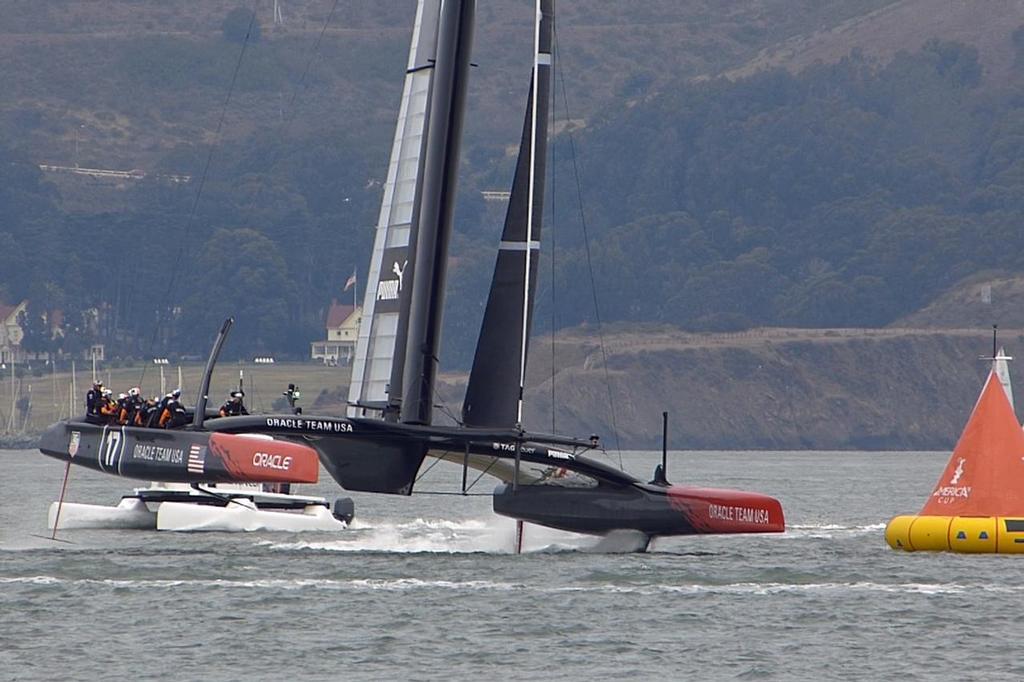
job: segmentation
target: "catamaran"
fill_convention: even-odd
[[[67,447],[74,432],[98,459],[100,470],[130,476],[140,472],[139,439],[164,438],[182,453],[195,446],[210,452],[225,437],[239,449],[251,444],[252,433],[271,439],[265,448],[301,448],[306,459],[312,452],[344,490],[412,495],[420,468],[428,457],[457,463],[462,466],[463,494],[469,468],[488,474],[501,481],[493,496],[493,511],[518,520],[570,531],[600,535],[626,531],[638,534],[642,551],[654,537],[667,535],[784,532],[783,508],[775,498],[753,492],[672,485],[665,479],[663,466],[649,483],[589,456],[599,449],[599,439],[530,432],[523,427],[523,397],[539,257],[551,82],[553,0],[538,0],[534,28],[533,65],[518,159],[489,295],[459,423],[449,427],[433,423],[449,245],[452,231],[460,147],[474,26],[475,0],[419,0],[401,103],[371,260],[350,390],[348,416],[256,415],[203,419],[210,364],[191,424],[178,431],[140,433],[132,427],[100,428],[73,422],[56,424],[43,436],[42,452],[83,464]],[[209,479],[208,472],[191,472],[182,460],[170,479],[192,484]],[[143,466],[147,478],[154,478],[150,466]]]
[[[172,429],[93,423],[83,416],[62,421],[47,427],[39,443],[40,452],[66,461],[65,488],[71,464],[122,477],[152,481],[148,487],[137,488],[114,506],[65,502],[63,487],[60,499],[49,506],[48,525],[55,533],[59,529],[103,528],[133,528],[167,530],[260,530],[285,531],[345,529],[355,513],[350,499],[337,499],[332,513],[326,498],[291,493],[291,484],[317,483],[319,475],[318,453],[307,445],[259,433],[219,434],[206,429],[207,420],[216,419],[218,412],[207,410],[207,398],[214,365],[233,321],[226,320],[216,339],[203,376],[195,409],[187,413],[188,425]]]

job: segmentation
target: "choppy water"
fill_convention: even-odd
[[[493,679],[1024,679],[1021,650],[1024,557],[895,553],[883,544],[883,525],[894,513],[917,511],[948,458],[945,453],[680,453],[673,456],[669,474],[677,482],[747,488],[777,495],[785,507],[790,530],[785,535],[660,539],[648,555],[603,553],[594,539],[528,526],[525,555],[511,555],[513,522],[492,515],[488,497],[419,496],[410,498],[358,495],[355,527],[341,533],[280,534],[162,533],[151,531],[64,531],[70,545],[43,540],[46,507],[59,491],[64,465],[29,451],[0,451],[4,471],[0,499],[0,680],[94,679],[221,680],[294,678],[300,680],[468,678]],[[73,468],[69,500],[114,504],[133,483]],[[442,463],[421,482],[421,489],[453,489],[460,471]],[[648,475],[656,455],[627,452],[627,468]],[[327,476],[315,490],[330,498],[343,494]]]

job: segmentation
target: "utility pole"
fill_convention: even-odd
[[[11,396],[10,411],[7,429],[8,433],[13,434],[15,425],[16,395],[15,368],[13,358],[10,365],[11,373]]]

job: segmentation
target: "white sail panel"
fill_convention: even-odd
[[[433,65],[440,6],[439,0],[419,0],[410,48],[408,66],[377,227],[364,298],[363,312],[355,353],[349,396],[349,403],[380,404],[386,402],[396,339],[399,328],[398,295],[402,290],[404,270],[407,266],[413,208],[417,190]],[[352,408],[349,415],[356,416],[358,409]]]

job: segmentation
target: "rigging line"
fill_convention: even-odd
[[[326,31],[335,13],[339,0],[334,0],[331,9],[322,26],[300,79],[299,87],[293,92],[293,96],[289,103],[289,109],[294,119],[294,106],[301,88],[303,92],[307,86],[306,79],[316,56],[319,52],[320,46]]]
[[[436,455],[434,462],[429,465],[423,472],[418,475],[414,481],[414,486],[416,482],[417,483],[425,476],[441,461],[442,461],[442,457]],[[447,454],[452,451],[446,450],[445,449],[444,454]]]
[[[548,230],[550,234],[551,294],[551,433],[557,433],[556,424],[556,357],[555,334],[557,320],[556,311],[556,287],[555,278],[556,274],[555,257],[556,253],[555,224],[556,213],[555,208],[556,195],[555,190],[555,180],[554,143],[553,139],[548,150],[548,168],[550,168],[550,226]],[[555,111],[556,107],[553,102],[549,112],[549,130],[555,131]],[[553,74],[560,66],[557,62],[553,44],[550,69]],[[551,14],[552,30],[554,30],[555,16]]]
[[[256,18],[256,0],[254,0],[250,13],[250,19],[246,34],[234,68],[228,90],[224,100],[216,128],[201,175],[194,201],[185,225],[184,238],[180,241],[168,282],[157,311],[157,319],[150,341],[147,355],[151,355],[163,320],[163,310],[169,299],[178,275],[180,263],[190,244],[189,236],[196,214],[215,151],[220,142],[220,138],[227,111],[235,88],[242,63],[249,44]],[[144,361],[139,386],[143,382],[148,365]]]
[[[531,121],[527,211],[526,249],[524,249],[525,263],[524,272],[519,384],[516,423],[521,428],[523,412],[523,398],[525,382],[529,327],[531,263],[532,249],[528,247],[533,241],[533,217],[535,202],[535,181],[539,76],[541,63],[540,56],[540,35],[543,19],[541,0],[537,0],[535,11],[535,25],[533,51],[533,74],[531,86]]]
[[[253,397],[252,406],[256,412],[256,406],[258,405],[260,411],[265,412],[267,411],[265,402],[257,387],[255,380],[255,373],[252,373],[249,383]]]
[[[457,426],[464,426],[464,424],[453,412],[447,405],[442,402],[438,402],[432,406],[438,409],[447,417],[452,420],[453,424]],[[441,398],[435,389],[435,395],[439,401],[441,400]]]
[[[300,94],[305,92],[308,86],[307,79],[314,61],[319,53],[320,45],[336,11],[339,0],[335,0],[321,28],[305,66],[299,82],[293,92],[288,104],[288,116],[283,119],[278,135],[282,139],[297,115],[295,106]],[[266,183],[261,183],[258,187],[254,198],[247,205],[251,213],[258,204],[266,187]],[[266,166],[266,172],[272,170],[280,160],[282,147],[279,145],[274,148],[273,157]]]
[[[469,494],[468,493],[484,475],[488,473],[493,466],[498,462],[499,458],[493,457],[491,462],[474,480],[465,490],[465,494]]]
[[[433,405],[433,407],[438,408],[458,426],[464,426],[464,423],[456,416],[440,394],[435,383],[432,389],[436,401]]]
[[[594,274],[589,236],[583,203],[582,186],[577,159],[575,140],[571,127],[567,127],[570,149],[579,205],[580,219],[584,238],[585,250],[599,340],[604,368],[605,379],[612,429],[618,455],[620,469],[623,469],[621,445],[618,432],[614,401],[612,395],[610,373],[608,368],[607,355]],[[566,118],[570,116],[563,67],[559,75]],[[553,26],[553,47],[557,49],[557,32]]]

